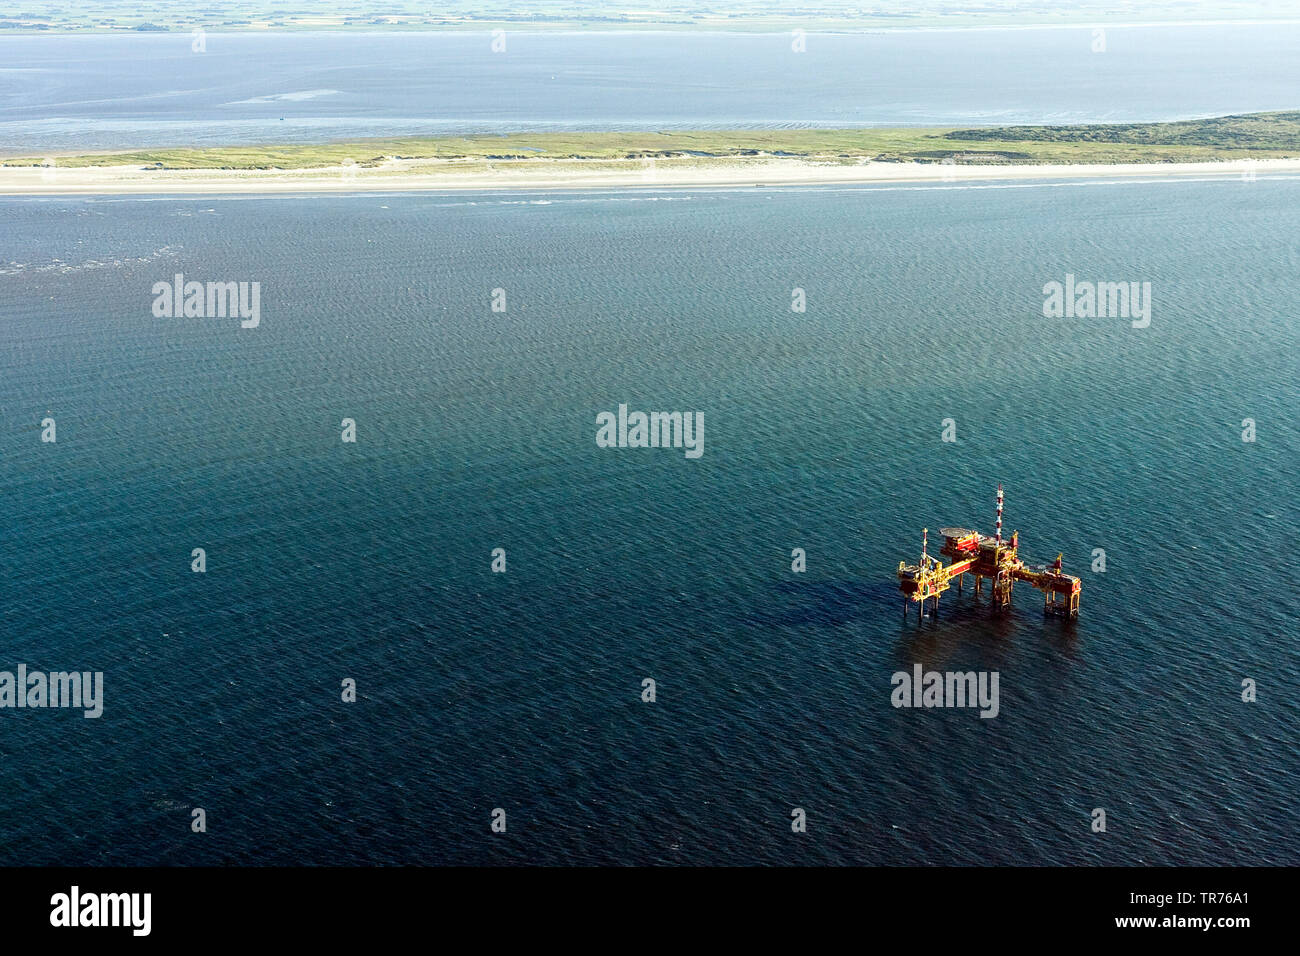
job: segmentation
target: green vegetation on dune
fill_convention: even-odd
[[[954,130],[944,134],[944,139],[968,141],[1022,141],[1068,143],[1094,143],[1205,147],[1219,149],[1300,149],[1300,111],[1248,114],[1157,124],[1138,124],[1054,126],[1014,126],[991,129]]]
[[[481,163],[497,160],[562,159],[638,160],[648,158],[682,161],[729,157],[791,156],[821,162],[842,163],[863,161],[1034,164],[1100,164],[1142,162],[1191,162],[1256,158],[1292,158],[1300,156],[1300,112],[1278,112],[1169,123],[1084,126],[1028,126],[973,129],[884,128],[843,130],[761,130],[512,134],[507,136],[388,138],[329,144],[160,149],[66,157],[54,161],[59,167],[139,166],[169,169],[298,170],[353,164],[370,168],[390,159],[458,160]],[[44,158],[3,160],[5,166],[43,165]]]

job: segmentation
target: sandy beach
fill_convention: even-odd
[[[1190,163],[1143,163],[1092,165],[987,165],[830,161],[775,157],[631,160],[557,159],[481,160],[389,160],[373,167],[351,166],[288,170],[171,170],[137,166],[70,167],[0,167],[0,195],[261,194],[316,192],[367,192],[463,190],[490,191],[620,188],[725,187],[908,182],[927,183],[1133,177],[1207,176],[1244,176],[1300,172],[1300,158]]]

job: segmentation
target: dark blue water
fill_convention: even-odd
[[[626,33],[507,33],[505,52],[493,54],[488,33],[330,33],[208,34],[199,54],[190,35],[0,36],[0,152],[11,154],[176,145],[311,141],[396,134],[423,135],[558,129],[631,129],[1154,121],[1260,110],[1295,109],[1300,80],[1300,24],[1108,27],[1104,53],[1094,53],[1092,28],[882,32],[850,35],[808,35],[805,53],[793,53],[790,34]]]
[[[131,201],[69,199],[0,201],[0,627],[4,668],[103,670],[106,701],[98,721],[65,711],[0,711],[0,863],[1297,863],[1297,599],[1285,567],[1297,524],[1298,180],[1202,182],[458,196],[428,195]],[[902,623],[894,566],[918,551],[920,527],[967,523],[991,531],[997,482],[1027,558],[1063,560],[1085,583],[1078,625],[1043,620],[1035,592],[1021,586],[1012,617],[996,621],[967,597],[944,602],[938,623]],[[152,284],[180,271],[190,277],[262,282],[262,324],[152,317]],[[1153,283],[1151,327],[1116,319],[1044,320],[1041,285],[1066,274]],[[912,666],[999,671],[1002,713],[892,709],[890,675]],[[594,415],[618,405],[704,412],[705,454],[596,447]],[[209,833],[190,833],[190,808],[207,810]],[[789,832],[793,806],[808,811],[808,834]],[[207,574],[189,571],[191,548],[207,548]],[[808,573],[790,573],[791,548],[807,549]],[[338,440],[342,417],[358,421],[356,445]],[[38,441],[46,414],[57,419],[57,444]],[[1108,810],[1108,833],[1089,832],[1093,808]],[[508,833],[489,833],[494,807],[507,809]],[[956,418],[959,442],[940,442],[941,419]],[[341,703],[340,681],[358,680],[360,701]],[[790,312],[793,286],[807,290],[808,312]],[[1258,681],[1258,703],[1240,701],[1242,678]],[[657,703],[640,702],[642,678],[658,681]],[[507,289],[508,312],[490,311],[492,288]],[[507,549],[507,573],[489,571],[494,547]],[[1241,442],[1242,418],[1258,421],[1258,442]],[[1106,549],[1107,572],[1089,571],[1093,548]]]

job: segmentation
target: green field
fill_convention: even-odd
[[[892,162],[1030,164],[1099,164],[1141,162],[1183,162],[1300,157],[1300,110],[1170,123],[1084,126],[1029,126],[968,129],[936,128],[887,128],[844,130],[762,130],[511,134],[506,136],[391,138],[324,144],[161,149],[62,157],[55,162],[59,167],[116,166],[150,166],[167,169],[311,169],[351,163],[372,167],[390,158],[470,161],[570,159],[679,159],[784,155],[831,163],[857,163],[864,159]],[[33,166],[47,163],[43,156],[3,160],[5,166]]]

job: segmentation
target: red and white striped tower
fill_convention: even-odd
[[[997,494],[997,511],[996,534],[996,541],[998,545],[1002,545],[1002,527],[1003,505],[1004,498],[1002,486],[999,483]]]

